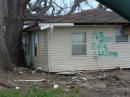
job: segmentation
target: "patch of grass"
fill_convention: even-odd
[[[0,97],[24,97],[24,96],[20,91],[16,90],[3,90],[5,91],[0,91]]]
[[[53,89],[47,90],[32,88],[34,89],[27,90],[29,91],[25,94],[23,93],[19,90],[8,90],[0,91],[0,97],[79,97],[78,93],[74,93],[76,92],[69,94],[71,93],[67,94],[63,91],[63,89],[58,88],[60,89]]]

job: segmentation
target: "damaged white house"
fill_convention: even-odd
[[[23,33],[23,47],[25,51],[27,64],[33,64],[35,68],[36,67],[41,67],[43,71],[50,72],[72,71],[79,70],[85,70],[106,69],[110,69],[118,67],[123,68],[130,68],[130,23],[122,17],[111,11],[98,10],[94,9],[94,10],[83,11],[83,12],[73,14],[69,16],[65,16],[59,17],[45,21],[43,21],[47,23],[42,23],[42,21],[39,22],[39,26],[35,29],[33,28],[30,32],[28,31]]]

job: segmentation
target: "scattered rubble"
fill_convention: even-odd
[[[14,82],[41,82],[46,81],[46,79],[43,79],[39,80],[14,80]]]
[[[0,86],[0,90],[4,90],[8,88]]]
[[[21,88],[17,86],[16,89],[19,90]]]
[[[30,70],[23,68],[18,68],[15,70],[19,73],[13,76],[9,74],[8,75],[4,82],[4,79],[0,79],[0,90],[7,89],[12,89],[10,88],[17,89],[21,89],[25,90],[28,88],[33,87],[37,87],[45,89],[53,88],[56,89],[60,87],[64,89],[65,92],[70,92],[72,88],[78,87],[82,90],[81,94],[84,90],[85,95],[87,92],[88,94],[93,92],[91,91],[95,91],[95,93],[108,93],[105,91],[108,91],[115,94],[119,93],[119,91],[123,91],[122,95],[130,94],[129,92],[130,88],[130,71],[128,70],[118,70],[94,71],[90,71],[76,72],[78,71],[71,73],[65,72],[54,74],[43,73],[35,72],[39,69],[34,70]],[[24,72],[22,73],[19,72]],[[3,78],[2,76],[1,78]],[[91,95],[90,97],[92,97]],[[32,73],[33,72],[35,73]]]
[[[59,85],[58,84],[54,84],[53,88],[55,89],[59,88]]]
[[[42,68],[43,67],[37,67],[33,72],[32,70],[32,74],[33,74],[37,71],[40,70],[41,72]]]
[[[0,81],[0,85],[2,89],[2,87],[5,88],[13,88],[14,86],[7,82],[4,82]]]
[[[14,69],[16,73],[22,74],[30,70],[27,68],[21,67],[17,67]]]

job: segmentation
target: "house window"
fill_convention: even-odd
[[[115,41],[118,42],[128,42],[128,35],[126,34],[125,33],[122,28],[121,26],[120,28],[118,28],[117,32],[116,30]]]
[[[86,55],[86,33],[84,32],[74,32],[76,33],[72,33],[72,55]]]
[[[34,52],[35,56],[37,56],[38,48],[38,37],[39,36],[35,35],[34,42]]]
[[[26,55],[29,55],[30,54],[29,49],[29,39],[27,34],[25,35],[23,35],[22,40],[22,47],[25,52]]]
[[[22,39],[22,47],[25,52],[26,50],[26,36],[23,36]]]
[[[33,35],[32,42],[32,52],[33,56],[37,56],[38,54],[38,36],[35,32]]]

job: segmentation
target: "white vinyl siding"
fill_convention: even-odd
[[[60,27],[54,28],[54,30],[51,34],[50,32],[48,44],[49,45],[48,52],[48,59],[49,71],[52,72],[66,71],[79,70],[85,70],[104,69],[109,69],[117,67],[125,68],[126,67],[130,67],[130,48],[130,44],[125,42],[116,44],[114,41],[115,41],[115,34],[117,26],[105,26],[102,25],[98,26],[85,26],[67,27]],[[107,44],[108,49],[111,51],[115,51],[119,54],[118,55],[117,57],[105,56],[96,56],[98,57],[96,60],[95,55],[96,57],[95,52],[98,50],[92,50],[93,34],[95,32],[104,32],[104,35],[108,37],[112,37],[113,38],[112,42],[108,43]],[[86,32],[87,56],[73,56],[72,53],[72,43],[71,36],[73,32]]]
[[[39,67],[42,68],[43,71],[48,71],[48,39],[47,41],[48,37],[47,39],[48,36],[47,31],[43,31],[45,32],[35,32],[35,34],[33,34],[32,33],[33,40],[32,38],[33,43],[32,44],[32,50],[33,48],[32,52],[34,52],[31,54],[35,54],[34,47],[35,49],[34,44],[37,44],[37,56],[32,55],[32,65],[33,63],[35,68]],[[36,36],[38,39],[37,38],[35,42],[34,40],[34,36],[36,33],[37,36]]]

